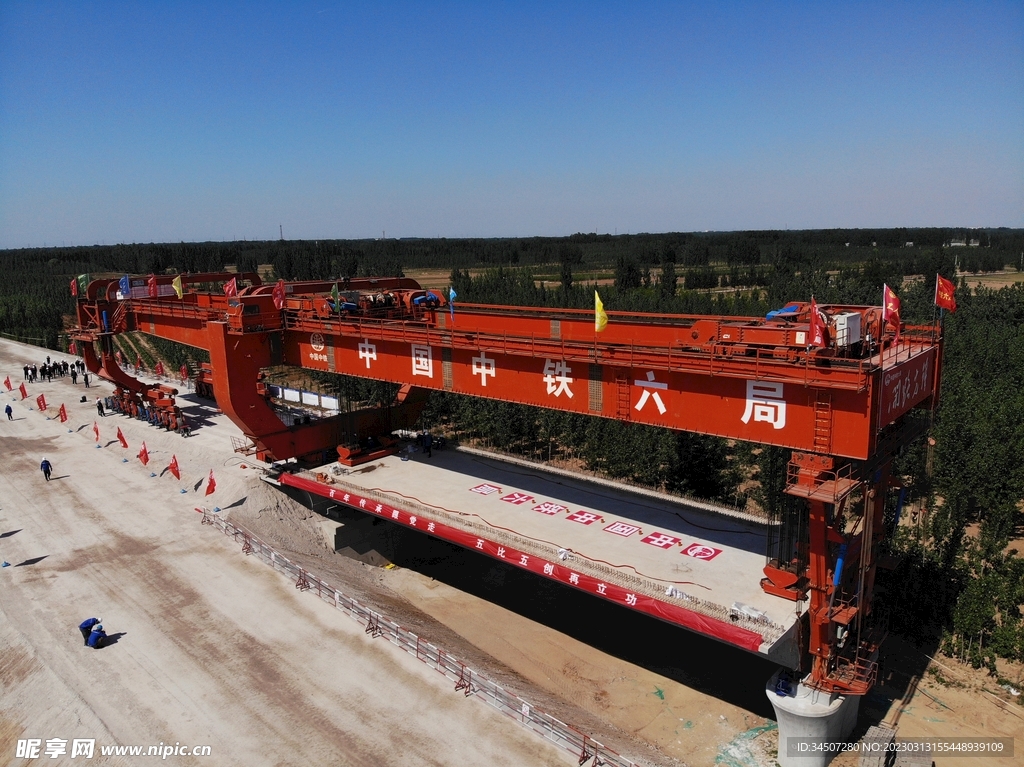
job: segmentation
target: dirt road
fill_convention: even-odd
[[[0,760],[6,764],[42,763],[15,757],[18,739],[65,739],[96,739],[94,764],[131,765],[146,759],[98,756],[101,745],[210,745],[211,757],[169,757],[168,763],[234,765],[570,765],[576,761],[474,700],[455,693],[443,677],[390,645],[372,640],[348,617],[295,590],[292,584],[259,562],[241,556],[230,540],[200,526],[193,508],[203,497],[194,485],[214,468],[219,486],[210,500],[226,505],[244,497],[257,481],[225,447],[230,426],[221,416],[208,414],[216,428],[200,429],[189,441],[123,417],[97,418],[93,399],[108,390],[55,379],[53,383],[30,385],[30,399],[3,392],[14,409],[14,420],[0,422],[0,557],[11,565],[0,570]],[[0,367],[19,384],[23,361],[41,362],[45,352],[0,340]],[[89,616],[99,616],[117,643],[98,651],[84,647],[76,625]],[[52,417],[62,401],[72,417],[66,426],[36,410],[34,396],[45,392]],[[184,481],[161,472],[175,452]],[[38,465],[46,457],[54,465],[53,479],[46,483]],[[145,468],[136,457],[144,439],[152,462]],[[68,752],[46,764],[79,764]],[[123,450],[115,436],[119,425],[130,446]],[[100,442],[94,442],[93,421],[100,425]]]

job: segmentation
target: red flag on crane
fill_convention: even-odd
[[[63,423],[67,421],[68,417],[66,411],[65,406],[62,402],[58,413],[60,422]]]
[[[175,455],[172,455],[172,458],[169,465],[168,464],[168,469],[176,479],[180,480],[180,472],[177,460]]]
[[[937,279],[934,303],[939,307],[954,313],[957,307],[955,296],[955,286],[953,282],[944,278],[937,274]]]
[[[146,447],[145,442],[143,442],[138,457],[144,466],[148,464],[149,460],[149,456],[148,451]]]
[[[898,343],[901,329],[900,311],[901,303],[895,292],[886,285],[883,285],[883,310],[882,314],[883,322],[890,324],[894,327],[895,333],[894,343]]]
[[[121,444],[123,448],[128,448],[128,443],[121,430],[119,426],[117,429],[117,437]]]
[[[823,315],[818,308],[813,295],[810,307],[810,337],[807,343],[812,346],[822,347],[826,347],[825,335],[825,331],[827,324]]]
[[[45,411],[47,408],[47,406],[44,394],[39,394],[36,399],[36,404],[40,411]]]
[[[4,381],[4,385],[9,392],[13,389],[9,376],[7,376]]]
[[[98,423],[94,421],[94,428],[93,428],[95,436],[95,441],[98,443],[100,439],[100,435],[98,425]]]
[[[23,382],[19,387],[19,391],[21,395],[21,399],[25,400],[28,396],[28,394],[25,386]]]
[[[213,470],[211,469],[208,479],[207,488],[206,486],[205,495],[207,496],[215,492],[216,488],[216,483],[214,477]]]
[[[238,292],[237,278],[233,278],[224,284],[224,291],[225,295],[229,297],[233,297],[237,296]]]
[[[286,293],[283,279],[278,281],[273,289],[272,294],[274,305],[276,309],[280,310],[284,307]]]

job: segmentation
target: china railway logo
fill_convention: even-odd
[[[682,554],[698,559],[706,561],[710,561],[720,554],[723,550],[697,543],[692,543],[682,551]]]
[[[318,352],[322,351],[325,347],[325,341],[324,336],[320,333],[313,333],[310,338],[310,342],[313,349]]]

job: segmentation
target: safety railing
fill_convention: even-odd
[[[420,322],[359,317],[347,318],[310,318],[286,309],[283,326],[289,330],[443,347],[514,356],[561,359],[566,361],[695,373],[705,375],[789,382],[811,385],[827,379],[829,388],[862,392],[869,384],[869,377],[878,367],[878,360],[872,359],[827,358],[828,368],[818,368],[818,356],[805,350],[793,350],[794,359],[777,357],[775,349],[750,347],[748,354],[738,354],[735,347],[718,343],[697,349],[676,343],[668,346],[559,339],[529,333],[518,334],[452,330],[435,328]]]
[[[620,755],[584,733],[537,708],[522,698],[508,691],[464,663],[455,656],[341,592],[279,553],[250,532],[205,509],[196,509],[202,512],[202,524],[214,526],[241,544],[243,553],[257,557],[294,581],[296,590],[313,592],[323,601],[346,613],[364,625],[366,633],[375,638],[381,637],[430,666],[454,683],[454,691],[477,698],[548,741],[576,756],[581,767],[638,767],[637,763]]]

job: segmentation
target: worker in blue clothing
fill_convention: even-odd
[[[106,643],[107,639],[107,635],[101,624],[97,623],[93,627],[86,644],[94,649],[101,649]]]
[[[52,467],[51,463],[46,459],[44,458],[40,465],[40,468],[47,482],[51,477]]]
[[[83,644],[87,645],[94,626],[101,625],[101,619],[93,617],[87,619],[78,625],[83,638]]]
[[[8,418],[8,420],[13,420],[13,414],[12,416],[13,411],[11,405],[7,404],[5,408],[5,412]]]

